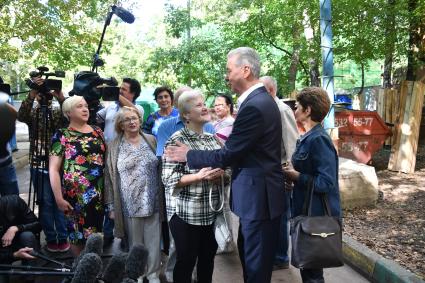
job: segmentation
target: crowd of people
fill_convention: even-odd
[[[260,60],[256,51],[245,46],[230,51],[227,57],[226,79],[231,89],[238,97],[236,106],[230,96],[221,93],[216,96],[213,108],[217,120],[213,121],[202,91],[183,86],[174,92],[166,86],[157,87],[152,95],[160,108],[143,121],[143,109],[135,103],[141,89],[139,81],[129,78],[122,79],[119,100],[97,112],[96,126],[89,124],[89,107],[84,97],[76,95],[65,99],[61,91],[52,92],[60,104],[60,112],[53,110],[50,125],[40,124],[39,97],[38,91],[32,90],[18,111],[17,119],[29,125],[31,144],[35,143],[37,131],[47,132],[51,141],[48,147],[30,160],[35,164],[48,153],[48,168],[35,167],[30,174],[39,202],[39,220],[30,217],[29,224],[7,224],[17,233],[30,230],[37,234],[41,226],[46,237],[46,249],[52,252],[64,252],[70,249],[75,257],[79,255],[89,234],[103,232],[105,246],[120,238],[123,250],[137,244],[144,244],[149,252],[146,275],[148,282],[160,282],[161,250],[169,256],[164,269],[167,282],[190,283],[194,276],[199,283],[212,282],[215,254],[219,252],[214,232],[214,225],[221,202],[239,218],[238,236],[237,245],[245,282],[270,282],[272,270],[289,268],[288,243],[288,219],[301,213],[307,182],[313,182],[315,191],[313,214],[322,215],[324,211],[319,194],[327,193],[333,216],[340,216],[338,181],[338,158],[332,142],[321,125],[331,105],[326,92],[318,87],[305,88],[297,95],[295,112],[277,98],[277,84],[274,78],[267,76],[260,78]],[[302,282],[324,282],[322,269],[301,269]],[[3,235],[3,247],[11,245],[14,239],[10,231]],[[0,158],[0,168],[5,165],[11,156],[4,153]],[[299,137],[297,122],[304,127],[306,133]],[[4,191],[1,191],[0,206],[1,211]],[[11,252],[8,260],[19,257]],[[36,84],[43,84],[42,79],[35,79]],[[26,253],[16,247],[15,252]],[[25,246],[36,248],[35,244]]]

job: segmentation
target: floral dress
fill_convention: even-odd
[[[49,155],[59,156],[63,158],[63,167],[62,192],[65,200],[72,204],[73,210],[66,213],[66,226],[69,234],[69,238],[72,243],[84,243],[88,236],[92,233],[101,232],[102,230],[104,212],[103,199],[104,180],[103,178],[104,158],[106,149],[102,131],[97,127],[93,126],[93,131],[89,133],[82,133],[70,127],[58,130],[52,137],[52,147]]]

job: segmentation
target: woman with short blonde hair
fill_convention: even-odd
[[[103,196],[103,177],[104,157],[106,146],[101,129],[96,126],[88,125],[89,113],[88,104],[82,96],[74,96],[65,100],[62,106],[63,113],[70,123],[68,127],[60,129],[53,135],[49,163],[49,172],[52,189],[59,209],[65,213],[65,218],[71,244],[71,249],[75,256],[79,254],[89,235],[103,230],[103,217],[104,213]]]
[[[105,202],[110,213],[109,217],[115,219],[114,236],[123,239],[127,239],[130,247],[136,244],[143,244],[149,249],[146,276],[149,281],[159,283],[160,260],[161,256],[160,247],[161,231],[160,218],[160,199],[159,172],[159,162],[156,156],[156,140],[152,135],[144,134],[140,131],[141,115],[137,109],[123,106],[116,115],[115,128],[118,136],[109,144],[105,172]]]

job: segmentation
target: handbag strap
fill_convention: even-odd
[[[213,186],[210,187],[209,192],[209,205],[212,211],[217,212],[223,211],[222,210],[224,206],[224,179],[222,175],[221,177],[221,188],[217,189],[219,190],[219,195],[221,200],[222,199],[221,205],[220,205],[219,209],[215,209],[212,204],[212,194]]]
[[[305,195],[302,212],[303,210],[303,215],[311,216],[312,205],[314,193],[314,178],[309,178],[307,185],[307,194]],[[330,216],[331,216],[330,206],[328,200],[328,195],[325,193],[321,193],[320,195],[325,215]]]

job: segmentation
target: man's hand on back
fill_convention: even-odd
[[[187,152],[189,151],[189,147],[186,145],[178,141],[176,141],[176,145],[175,146],[171,146],[171,145],[166,147],[164,153],[166,159],[173,162],[186,162],[187,160]]]

